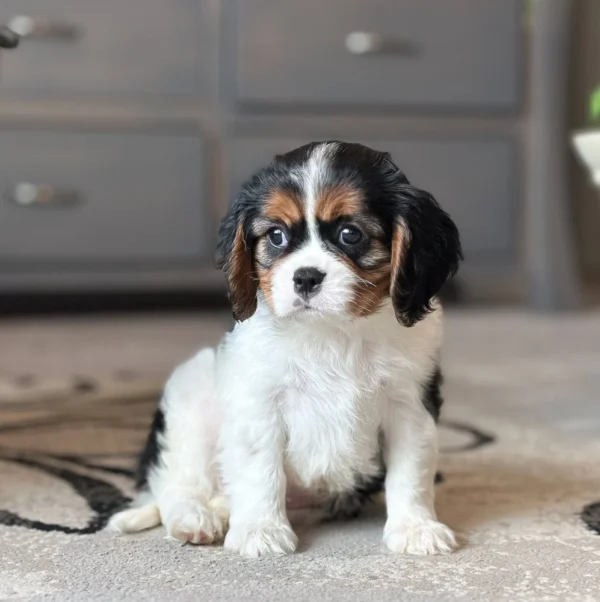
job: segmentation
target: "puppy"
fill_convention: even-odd
[[[359,145],[333,141],[309,144],[276,158],[244,185],[219,229],[218,264],[225,272],[236,325],[216,350],[206,349],[178,368],[167,383],[141,462],[138,483],[140,494],[135,507],[113,516],[110,526],[118,532],[133,532],[163,523],[170,537],[185,542],[208,545],[225,537],[225,547],[251,557],[294,552],[297,542],[285,509],[300,502],[321,508],[331,519],[355,516],[369,496],[385,487],[387,518],[382,539],[391,551],[412,554],[448,553],[457,546],[453,532],[435,518],[434,493],[437,453],[436,420],[440,410],[442,312],[435,295],[457,269],[462,254],[456,226],[431,195],[412,186],[388,154]]]

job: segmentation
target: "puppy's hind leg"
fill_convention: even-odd
[[[215,463],[215,450],[219,427],[216,406],[215,375],[215,352],[211,349],[205,349],[177,369],[167,383],[145,451],[141,458],[138,486],[142,491],[147,490],[152,501],[138,509],[128,510],[113,517],[113,527],[119,524],[149,524],[152,503],[166,528],[168,536],[183,543],[209,544],[222,539],[227,528],[229,511],[222,495]]]
[[[215,451],[219,425],[216,397],[215,374],[215,352],[211,349],[205,349],[177,369],[167,384],[162,404],[165,417],[165,433],[160,439],[161,453],[159,464],[149,471],[148,478],[149,487],[157,503],[162,521],[170,538],[186,543],[209,544],[223,539],[228,521],[228,508],[221,493],[215,458]]]

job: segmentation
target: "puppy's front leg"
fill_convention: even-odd
[[[236,411],[228,412],[221,434],[221,456],[223,475],[231,510],[230,528],[225,540],[225,548],[239,551],[244,556],[254,557],[285,554],[294,552],[297,540],[286,515],[285,506],[286,481],[283,467],[284,447],[284,435],[277,410],[269,405],[265,398],[257,395],[250,398],[245,391],[243,401],[238,397],[234,404]]]
[[[419,555],[448,553],[456,548],[456,540],[452,531],[445,525],[437,521],[434,505],[434,483],[438,453],[436,424],[421,402],[419,392],[415,391],[402,401],[390,400],[387,417],[383,426],[385,443],[384,451],[387,474],[385,483],[387,512],[388,516],[384,531],[384,542],[391,551]]]

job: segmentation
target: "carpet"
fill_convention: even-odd
[[[444,418],[440,424],[441,455],[437,502],[439,517],[459,532],[464,544],[454,555],[421,558],[391,555],[380,544],[385,510],[376,499],[360,519],[348,523],[306,524],[300,528],[300,551],[291,557],[247,561],[218,547],[180,546],[165,539],[161,528],[133,536],[117,537],[104,530],[108,517],[132,496],[132,470],[159,393],[159,379],[128,373],[95,379],[91,376],[44,381],[33,388],[27,379],[0,378],[0,600],[97,601],[287,600],[376,601],[600,601],[600,453],[597,355],[598,319],[574,324],[581,334],[569,349],[574,326],[568,322],[547,334],[547,324],[527,321],[508,362],[505,332],[518,326],[522,317],[496,316],[486,332],[498,335],[491,349],[481,352],[481,326],[490,316],[450,318],[450,349]],[[545,337],[556,338],[564,329],[561,353],[555,356]]]

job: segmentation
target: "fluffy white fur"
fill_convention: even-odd
[[[308,241],[278,264],[272,279],[273,312],[259,293],[257,312],[226,336],[216,353],[206,349],[178,368],[169,381],[162,402],[166,423],[161,460],[149,475],[150,498],[138,500],[138,507],[115,515],[110,526],[119,532],[136,531],[163,522],[170,537],[183,542],[212,543],[225,535],[225,547],[250,557],[294,552],[297,541],[286,514],[286,491],[307,492],[315,504],[352,489],[357,475],[375,475],[379,467],[376,459],[382,430],[387,474],[385,486],[388,516],[383,541],[391,551],[413,554],[432,554],[452,551],[456,544],[452,531],[436,519],[433,487],[437,455],[436,423],[422,404],[423,387],[438,366],[442,332],[442,313],[439,307],[410,329],[399,325],[389,300],[377,313],[356,320],[347,313],[357,275],[320,243],[311,213],[322,171],[327,169],[328,145],[319,146],[308,165],[293,174],[303,185],[309,231]],[[327,273],[319,292],[305,302],[293,291],[293,273],[306,265]]]
[[[442,339],[440,307],[412,328],[399,326],[390,307],[360,321],[342,317],[324,320],[309,315],[297,319],[275,318],[262,301],[255,315],[227,335],[217,353],[207,348],[177,369],[168,383],[162,405],[167,420],[161,464],[151,472],[149,482],[152,499],[140,507],[113,516],[110,527],[121,532],[135,531],[158,524],[157,510],[170,538],[193,543],[213,543],[226,532],[228,514],[231,519],[224,546],[248,556],[293,552],[297,542],[286,515],[286,488],[309,491],[315,503],[352,487],[355,474],[375,474],[379,427],[385,435],[387,521],[383,541],[393,551],[420,554],[449,553],[456,545],[451,530],[436,521],[433,486],[437,455],[436,424],[421,403],[421,385],[435,369]]]

